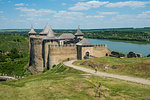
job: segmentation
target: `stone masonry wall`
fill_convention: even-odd
[[[44,68],[49,69],[50,65],[50,58],[51,54],[50,56],[50,50],[49,45],[58,45],[58,42],[54,41],[53,42],[49,41],[44,41],[44,47],[43,45],[44,50],[43,51],[44,55],[43,60],[44,60],[44,64],[43,67],[46,67]]]
[[[40,38],[36,38],[30,37],[30,57],[29,66],[30,66],[29,70],[32,72],[33,70],[33,74],[35,72],[43,72],[43,66],[42,51],[42,39]]]
[[[50,60],[50,66],[54,66],[52,65],[57,64],[67,59],[67,58],[72,59],[77,59],[77,50],[76,45],[63,45],[65,46],[53,45],[54,46],[49,45],[50,49],[49,51],[50,53],[50,57],[49,62]]]
[[[110,55],[111,53],[111,52],[107,47],[107,45],[103,44],[105,45],[94,45],[93,50],[93,56],[98,57],[102,57],[106,56],[106,54]]]
[[[82,47],[82,55],[81,53],[82,57],[83,60],[86,54],[86,52],[89,52],[89,55],[92,56],[93,56],[93,47]]]

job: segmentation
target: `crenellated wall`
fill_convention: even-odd
[[[110,55],[111,53],[112,52],[108,49],[106,44],[103,44],[99,45],[94,45],[93,50],[93,56],[96,57],[103,57],[107,55]]]

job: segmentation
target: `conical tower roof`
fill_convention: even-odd
[[[31,28],[29,32],[27,33],[31,34],[29,33],[34,33],[35,35],[36,31],[35,33],[34,29],[32,25]]]
[[[77,33],[74,35],[84,35],[84,32],[83,34],[78,26]]]
[[[51,28],[48,30],[47,37],[54,38],[55,38],[55,36],[53,30]]]
[[[92,44],[88,42],[88,40],[84,38],[85,39],[83,39],[79,42],[75,45],[92,45]]]
[[[50,26],[47,24],[43,30],[44,31],[40,32],[41,36],[43,34],[48,34],[49,30],[52,30]]]

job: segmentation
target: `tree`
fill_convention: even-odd
[[[15,59],[20,57],[18,50],[16,48],[12,48],[9,54],[8,55],[11,59]]]
[[[4,56],[1,52],[0,55],[0,62],[5,62],[6,61],[5,58],[6,60],[5,54]]]

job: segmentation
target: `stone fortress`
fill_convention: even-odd
[[[49,25],[47,24],[43,30],[43,31],[38,34],[35,32],[33,27],[31,27],[31,29],[29,32],[29,45],[30,53],[29,70],[33,73],[44,72],[42,71],[48,70],[54,65],[59,63],[68,59],[76,59],[80,60],[95,57],[103,57],[109,55],[111,53],[106,44],[94,45],[88,42],[88,40],[83,37],[84,35],[85,34],[81,32],[80,28],[78,28],[76,33],[74,35],[70,33],[64,33],[57,37],[54,35],[56,35]]]

